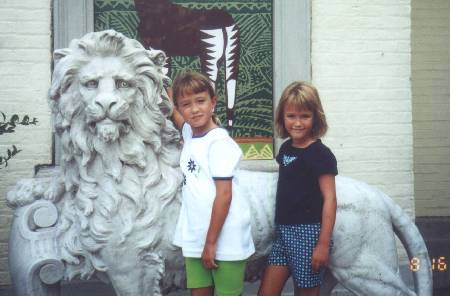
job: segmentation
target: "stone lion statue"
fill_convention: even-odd
[[[111,283],[118,295],[161,295],[184,287],[185,278],[181,251],[171,243],[180,205],[180,187],[182,176],[178,166],[180,150],[180,135],[169,119],[173,107],[167,98],[164,87],[171,81],[161,71],[166,58],[161,51],[147,50],[138,42],[114,31],[110,30],[88,34],[78,40],[73,40],[68,48],[54,51],[55,65],[50,95],[55,130],[61,138],[62,151],[60,168],[56,168],[43,175],[19,181],[15,188],[7,194],[7,203],[16,210],[10,237],[10,268],[16,295],[59,295],[57,286],[60,280],[77,277],[88,279],[94,276]],[[410,295],[431,296],[431,273],[427,250],[419,233],[407,215],[387,196],[366,184],[343,177],[337,177],[338,212],[333,237],[334,243],[329,270],[322,293],[327,296],[338,281],[356,295]],[[276,172],[242,170],[243,190],[247,195],[252,207],[254,241],[257,251],[252,257],[246,274],[249,279],[256,279],[261,273],[263,259],[270,250],[273,233],[274,198],[277,176]],[[414,273],[415,292],[409,290],[399,277],[394,230],[402,241],[410,257],[421,259],[423,268]]]

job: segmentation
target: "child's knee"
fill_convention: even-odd
[[[316,286],[318,287],[307,288],[303,288],[295,287],[295,296],[319,296],[320,290],[320,286]]]

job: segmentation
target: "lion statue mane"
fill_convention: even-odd
[[[50,94],[55,122],[55,128],[61,139],[62,148],[61,165],[63,171],[64,199],[61,221],[62,260],[69,263],[67,270],[69,279],[78,274],[83,278],[89,277],[96,271],[106,272],[119,295],[158,295],[159,283],[166,273],[164,268],[173,264],[182,266],[182,261],[171,260],[172,264],[165,262],[166,258],[180,257],[178,250],[170,245],[172,229],[180,204],[179,190],[182,174],[178,168],[180,143],[179,133],[168,118],[172,107],[168,100],[161,97],[164,82],[169,81],[161,69],[165,60],[164,53],[145,50],[139,42],[112,31],[92,33],[72,42],[69,48],[54,52],[55,68]],[[135,278],[143,281],[153,279],[154,287],[138,287],[133,292],[126,277],[135,272]],[[177,285],[182,285],[183,278],[179,277]],[[120,291],[123,286],[130,291]]]
[[[118,295],[160,295],[160,287],[183,286],[185,274],[177,272],[169,273],[171,269],[182,270],[183,260],[179,251],[171,242],[180,205],[180,186],[183,176],[179,168],[180,135],[168,118],[172,111],[172,106],[168,99],[162,97],[163,87],[170,80],[161,72],[165,59],[164,52],[145,50],[140,43],[114,31],[105,31],[97,33],[91,33],[78,40],[73,40],[68,48],[54,51],[55,66],[49,97],[54,120],[54,127],[61,140],[61,175],[52,179],[42,197],[55,202],[59,208],[58,235],[62,259],[65,263],[65,278],[70,279],[76,276],[86,279],[91,277],[95,272],[97,276],[107,275]],[[9,198],[9,204],[25,204],[27,199]],[[130,279],[138,280],[139,284],[130,284]]]
[[[57,291],[49,293],[46,285],[36,286],[39,281],[27,280],[23,273],[35,275],[38,269],[40,281],[51,286],[64,279],[97,277],[111,282],[118,296],[162,295],[185,286],[184,262],[180,249],[171,244],[180,206],[180,186],[183,180],[179,164],[181,141],[179,133],[169,119],[173,108],[165,91],[171,80],[163,74],[165,55],[161,51],[147,50],[138,42],[112,30],[90,33],[79,39],[73,40],[68,48],[54,51],[55,67],[49,96],[55,130],[60,138],[62,147],[60,169],[49,176],[19,181],[14,190],[8,192],[7,203],[17,210],[10,237],[10,268],[17,295],[59,295]],[[322,291],[325,295],[330,293],[337,281],[357,295],[416,295],[401,280],[397,273],[397,251],[394,238],[394,230],[405,246],[409,256],[420,258],[424,268],[414,274],[417,295],[431,296],[431,284],[430,265],[425,245],[419,233],[407,215],[387,196],[366,184],[344,177],[336,177],[338,208],[333,238],[334,242],[327,279]],[[247,274],[247,279],[256,279],[262,270],[261,262],[270,249],[273,236],[274,197],[277,175],[274,171],[267,172],[242,170],[242,190],[248,197],[252,211],[252,230],[257,252],[250,259]],[[27,254],[40,262],[32,266],[22,258]]]

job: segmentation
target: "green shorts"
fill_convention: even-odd
[[[219,296],[237,296],[242,294],[246,264],[246,260],[238,261],[216,261],[218,268],[214,269],[207,269],[204,267],[200,258],[185,258],[187,281],[187,288],[201,288],[214,286],[216,295]]]

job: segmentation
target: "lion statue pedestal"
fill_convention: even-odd
[[[73,40],[69,48],[56,50],[54,54],[55,65],[50,93],[50,103],[54,118],[54,127],[61,139],[62,148],[61,167],[52,169],[47,175],[19,181],[14,189],[8,193],[7,203],[16,210],[10,237],[9,259],[12,280],[16,295],[60,295],[59,282],[77,277],[88,279],[95,276],[111,283],[118,296],[162,295],[185,286],[182,252],[171,243],[180,207],[180,185],[183,177],[178,166],[180,151],[180,135],[169,119],[173,107],[164,91],[170,80],[162,72],[166,56],[160,51],[148,51],[137,41],[111,30],[87,34],[79,40]],[[407,215],[387,196],[364,183],[338,176],[336,180],[338,208],[333,238],[334,242],[327,278],[321,292],[328,296],[337,281],[357,295],[410,295],[431,296],[432,288],[430,263],[425,245],[417,229]],[[251,205],[253,221],[252,230],[257,252],[250,259],[247,274],[247,279],[256,280],[262,271],[264,258],[270,250],[273,233],[273,218],[277,173],[242,170],[242,189]],[[410,256],[421,260],[423,268],[414,273],[415,292],[409,290],[399,277],[394,231],[400,238]]]

